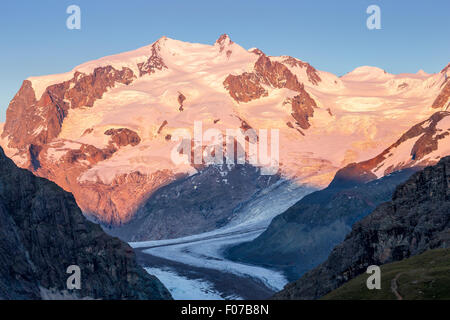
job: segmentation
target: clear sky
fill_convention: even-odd
[[[450,62],[450,25],[449,20],[450,0],[341,0],[280,0],[276,1],[254,0],[229,0],[225,1],[205,0],[157,0],[88,0],[16,0],[0,2],[0,122],[5,121],[5,110],[24,79],[33,76],[65,72],[84,62],[104,56],[131,50],[151,43],[164,35],[178,40],[212,44],[222,32],[229,34],[232,40],[245,48],[258,47],[269,55],[290,55],[308,62],[318,69],[342,75],[361,65],[377,66],[391,73],[417,72],[420,68],[430,73],[438,72]],[[375,3],[381,7],[381,30],[368,30],[366,26],[366,7]],[[66,28],[66,8],[73,4],[80,6],[82,17],[81,30],[70,30]]]

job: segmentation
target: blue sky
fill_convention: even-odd
[[[421,1],[417,0],[348,0],[344,1],[324,0],[280,0],[276,1],[254,0],[227,1],[203,0],[178,1],[132,0],[125,1],[81,0],[43,0],[37,1],[14,0],[0,3],[0,89],[0,122],[5,121],[5,110],[24,79],[31,76],[65,72],[84,62],[104,56],[134,49],[151,43],[164,35],[172,38],[190,42],[213,43],[221,33],[228,33],[232,40],[246,48],[257,47],[270,55],[290,55],[309,62],[317,68],[342,75],[360,65],[374,65],[392,73],[415,72],[421,69],[431,73],[440,71],[450,60],[449,22],[450,0]],[[81,30],[70,30],[66,28],[66,8],[73,4],[80,6],[82,14]],[[381,7],[381,30],[368,30],[366,26],[366,7],[375,3]]]

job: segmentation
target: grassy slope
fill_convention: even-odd
[[[347,300],[371,300],[376,299],[380,300],[387,299],[393,300],[397,299],[391,288],[392,280],[397,276],[398,293],[406,300],[425,299],[450,299],[450,249],[441,249],[429,250],[424,253],[398,262],[386,264],[381,266],[381,290],[369,290],[366,285],[366,281],[370,274],[363,274],[353,279],[337,289],[322,298],[329,300],[338,300],[342,299]]]

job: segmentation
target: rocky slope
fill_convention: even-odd
[[[5,156],[3,151],[0,147],[0,299],[40,299],[63,298],[78,299],[82,298],[97,299],[171,299],[170,294],[157,278],[149,275],[136,263],[133,250],[125,243],[104,233],[99,226],[87,221],[76,204],[72,195],[64,191],[54,183],[38,177],[25,170],[17,168],[13,162]],[[65,272],[70,265],[78,265],[81,270],[81,290],[68,290],[65,283],[70,275]]]
[[[257,49],[244,49],[223,34],[213,45],[187,43],[163,37],[151,45],[132,51],[87,62],[64,74],[34,77],[25,80],[9,106],[0,141],[6,153],[16,164],[52,181],[73,194],[84,213],[108,226],[117,226],[131,221],[157,190],[174,182],[199,172],[199,163],[194,163],[195,154],[201,158],[211,145],[220,146],[224,141],[214,139],[218,131],[223,135],[231,128],[237,138],[227,150],[244,149],[248,163],[252,159],[250,150],[266,143],[270,161],[266,162],[263,147],[253,166],[258,167],[274,167],[275,174],[318,188],[327,186],[337,170],[350,163],[372,158],[391,144],[412,125],[448,107],[448,67],[437,74],[405,74],[393,75],[373,67],[361,67],[341,77],[316,69],[308,63],[289,56],[272,57]],[[272,141],[272,133],[265,135],[262,129],[276,130],[279,138]],[[188,161],[175,163],[173,158],[178,152]],[[195,122],[201,122],[200,135],[195,135]],[[442,151],[430,145],[437,158]],[[377,177],[386,171],[379,169]]]
[[[334,249],[326,261],[316,268],[310,271],[297,281],[286,286],[284,290],[276,295],[275,299],[316,299],[325,295],[351,279],[366,271],[368,265],[380,265],[400,260],[420,254],[430,249],[441,248],[447,248],[450,244],[450,157],[445,157],[437,164],[427,168],[415,174],[406,182],[397,188],[391,201],[382,204],[364,219],[356,223],[344,241]]]
[[[157,190],[142,207],[138,209],[135,217],[131,222],[120,227],[105,229],[109,233],[127,241],[143,241],[176,238],[211,231],[224,226],[235,217],[233,213],[248,199],[258,192],[279,181],[280,177],[276,175],[260,175],[260,169],[247,164],[232,166],[223,165],[219,166],[209,166],[202,169],[196,174],[174,182]]]

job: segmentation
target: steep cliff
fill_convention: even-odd
[[[31,299],[68,298],[117,299],[171,299],[170,294],[157,278],[147,274],[136,262],[133,250],[125,243],[104,233],[99,226],[86,220],[71,194],[64,191],[54,183],[35,176],[30,172],[17,168],[11,160],[6,157],[0,147],[0,299]],[[70,265],[80,266],[81,276],[81,290],[68,290],[66,284],[69,275],[65,272]]]

